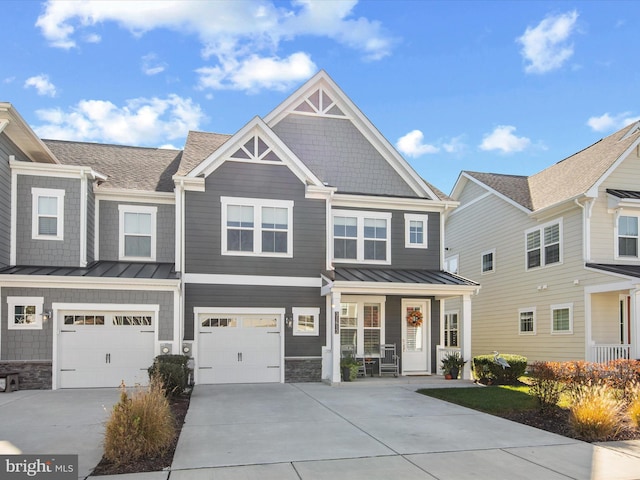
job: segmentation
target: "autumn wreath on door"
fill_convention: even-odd
[[[407,316],[407,321],[408,325],[415,327],[420,327],[422,324],[423,320],[423,316],[421,311],[417,309],[414,309],[409,312]]]

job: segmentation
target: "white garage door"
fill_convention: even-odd
[[[198,313],[196,318],[199,324],[198,345],[198,383],[205,384],[228,383],[268,383],[281,381],[280,354],[281,342],[280,337],[281,313],[226,314]]]
[[[155,315],[151,312],[62,311],[58,313],[59,330],[58,345],[59,388],[118,387],[123,382],[128,386],[139,384],[146,385],[148,381],[147,369],[152,365],[154,357]]]

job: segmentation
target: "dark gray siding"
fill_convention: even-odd
[[[95,247],[94,241],[95,237],[95,196],[94,196],[92,183],[88,181],[87,188],[87,223],[86,242],[87,262],[91,264],[95,259],[94,253]]]
[[[100,260],[110,260],[117,261],[119,257],[119,205],[152,206],[157,207],[156,226],[156,261],[173,263],[175,259],[175,206],[170,204],[134,203],[99,200],[99,252]]]
[[[228,161],[206,179],[206,192],[186,192],[185,224],[186,272],[191,273],[239,274],[246,275],[319,276],[325,265],[325,233],[326,213],[324,200],[305,199],[305,187],[286,166],[249,164]],[[221,255],[221,196],[290,200],[294,200],[293,215],[293,258],[276,258],[270,257]]]
[[[39,265],[78,266],[80,262],[80,206],[81,202],[80,193],[81,184],[80,179],[72,179],[40,176],[18,175],[17,186],[17,254],[16,261],[18,265]],[[64,190],[64,223],[63,240],[32,240],[32,187]]]
[[[13,143],[9,139],[4,133],[0,133],[0,268],[9,265],[10,261],[10,229],[11,223],[10,219],[11,211],[11,175],[9,163],[9,156],[14,155],[17,160],[27,160]]]
[[[173,339],[174,312],[172,292],[145,291],[124,290],[127,286],[123,284],[123,290],[87,290],[69,289],[15,288],[3,287],[1,291],[0,300],[2,307],[2,313],[0,321],[0,343],[1,360],[52,360],[52,345],[53,325],[51,320],[44,323],[42,330],[8,330],[7,297],[12,296],[44,297],[44,309],[50,309],[53,303],[94,303],[117,304],[159,304],[159,340],[169,340]]]
[[[186,284],[185,303],[185,339],[194,339],[194,307],[239,308],[285,308],[287,314],[292,314],[292,307],[313,307],[320,308],[320,324],[318,336],[293,336],[291,329],[285,328],[285,356],[321,356],[321,348],[325,343],[325,299],[321,297],[319,288],[269,287],[214,285]]]

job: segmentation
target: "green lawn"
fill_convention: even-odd
[[[525,385],[523,386],[497,386],[462,388],[421,389],[419,393],[484,412],[498,415],[509,412],[531,410],[538,408],[537,399],[529,394],[529,387]]]

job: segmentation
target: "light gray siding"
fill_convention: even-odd
[[[286,117],[272,129],[317,177],[331,186],[337,187],[340,192],[403,196],[415,197],[416,195],[373,145],[361,133],[350,120],[291,114]]]
[[[284,166],[249,164],[228,161],[206,179],[206,192],[186,192],[185,234],[186,258],[186,272],[247,275],[313,276],[318,278],[325,265],[325,235],[326,213],[324,201],[305,199],[305,186]],[[221,196],[287,200],[293,200],[293,258],[221,255]]]
[[[0,292],[1,312],[0,325],[0,343],[1,360],[52,360],[52,349],[53,321],[44,322],[42,330],[8,330],[7,297],[44,297],[44,309],[50,309],[53,303],[93,303],[116,304],[151,304],[160,306],[158,324],[159,340],[173,340],[174,315],[173,292],[145,291],[129,291],[123,283],[123,290],[89,290],[44,288],[17,288],[3,287]]]
[[[80,208],[81,198],[80,193],[81,183],[79,179],[72,179],[40,176],[18,175],[17,186],[17,224],[16,228],[17,246],[17,253],[16,262],[20,265],[39,265],[78,266],[80,262]],[[32,238],[32,187],[65,190],[63,240],[38,240]]]

